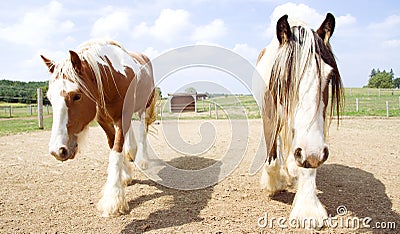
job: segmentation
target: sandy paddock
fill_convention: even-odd
[[[75,159],[62,163],[57,161],[48,154],[47,146],[51,131],[46,131],[0,137],[0,233],[7,233],[57,233],[174,233],[192,232],[199,233],[240,233],[298,231],[298,229],[282,229],[273,219],[289,217],[294,194],[292,189],[269,198],[259,187],[260,171],[254,177],[247,174],[257,148],[261,127],[261,120],[249,120],[249,136],[246,140],[247,149],[236,149],[244,152],[242,161],[235,171],[216,185],[201,190],[183,191],[164,187],[152,181],[137,169],[134,169],[134,181],[127,187],[127,196],[131,213],[113,218],[101,218],[96,209],[99,193],[106,178],[107,157],[109,152],[106,142],[105,135],[98,126],[90,129],[87,145]],[[400,170],[400,119],[355,118],[344,118],[338,130],[334,121],[331,126],[328,141],[330,148],[330,157],[317,173],[318,196],[332,217],[340,221],[356,217],[361,219],[370,217],[372,221],[367,221],[370,226],[357,231],[368,232],[398,232],[400,224],[400,192],[399,188]],[[176,167],[191,170],[204,168],[217,163],[227,153],[229,148],[235,146],[230,133],[231,126],[228,120],[210,121],[215,130],[216,136],[204,154],[189,156],[172,149],[163,139],[163,127],[167,122],[155,126],[157,132],[149,137],[151,146],[163,160]],[[204,139],[199,134],[199,127],[204,120],[180,121],[179,131],[186,143],[195,144]],[[355,231],[357,230],[344,228],[344,224],[337,223],[337,228],[326,228],[320,231],[325,233]],[[345,206],[347,213],[341,216],[336,213],[339,206]],[[379,229],[373,227],[392,225],[395,222],[397,229]],[[209,173],[205,180],[215,180],[216,173]],[[266,220],[270,222],[264,227],[259,226]]]

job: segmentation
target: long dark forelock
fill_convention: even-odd
[[[332,67],[332,71],[327,78],[329,82],[328,83],[331,89],[330,92],[331,96],[330,105],[330,118],[331,120],[335,112],[336,112],[337,119],[339,124],[339,119],[341,111],[343,107],[343,101],[344,95],[343,90],[343,86],[341,78],[337,64],[329,42],[326,46],[322,39],[317,35],[315,35],[316,43],[320,49],[319,52],[321,59],[327,64]]]
[[[276,102],[282,105],[283,109],[284,118],[288,119],[292,117],[296,106],[298,102],[298,93],[299,85],[303,77],[306,70],[314,58],[317,59],[317,64],[321,64],[318,60],[320,60],[317,52],[318,48],[315,44],[314,32],[301,26],[292,27],[293,37],[286,43],[280,46],[276,59],[272,69],[269,87],[272,94],[276,99]],[[318,73],[319,87],[321,83],[321,66],[318,66]],[[320,99],[320,93],[316,96],[319,101]]]
[[[272,69],[269,87],[272,95],[275,99],[275,103],[282,106],[283,117],[277,117],[284,121],[276,121],[286,126],[277,126],[283,130],[284,138],[288,139],[293,137],[292,128],[294,112],[298,102],[299,85],[308,66],[310,66],[312,61],[315,59],[317,66],[317,71],[318,87],[320,91],[316,93],[317,106],[314,118],[309,125],[314,121],[321,102],[322,94],[322,90],[326,88],[324,85],[331,85],[331,107],[330,114],[331,118],[335,109],[338,117],[342,106],[341,98],[342,96],[342,84],[335,59],[329,44],[325,45],[322,39],[313,30],[300,26],[294,26],[292,29],[292,36],[287,43],[280,45],[275,62]],[[334,68],[328,78],[329,82],[325,82],[322,76],[323,70],[322,66],[323,62]]]

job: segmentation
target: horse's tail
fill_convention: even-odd
[[[146,125],[146,130],[148,133],[149,129],[149,126],[157,120],[157,115],[158,115],[156,107],[157,102],[158,98],[158,93],[153,86],[153,90],[148,101],[147,100],[146,111],[146,115],[145,119]],[[140,54],[140,58],[143,59],[144,64],[148,67],[149,71],[150,78],[152,79],[152,82],[154,82],[153,77],[153,67],[150,60],[146,55],[142,54]]]
[[[149,125],[150,125],[156,121],[158,113],[157,114],[156,106],[158,98],[158,92],[155,90],[153,90],[153,93],[152,93],[150,102],[147,108],[146,109],[145,118],[146,130],[148,133],[148,129]]]

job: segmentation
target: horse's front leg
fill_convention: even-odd
[[[289,177],[286,170],[283,157],[280,151],[280,142],[278,139],[278,144],[272,147],[276,147],[277,158],[272,160],[271,163],[266,162],[263,168],[261,177],[260,182],[261,188],[267,191],[269,195],[274,195],[275,193],[286,189],[288,185],[290,185],[289,181]]]
[[[107,172],[108,172],[107,180],[104,186],[103,191],[102,197],[98,204],[98,208],[101,213],[103,217],[115,216],[129,212],[129,207],[125,196],[125,192],[126,182],[124,182],[124,177],[126,177],[126,166],[124,162],[126,160],[124,156],[123,151],[124,138],[122,128],[120,124],[115,125],[116,132],[114,145],[111,151],[109,156],[109,160]]]
[[[319,200],[316,194],[316,169],[308,169],[299,167],[297,171],[298,171],[298,185],[297,192],[294,199],[292,211],[290,215],[290,220],[297,220],[296,223],[300,225],[300,227],[309,229],[314,228],[322,228],[324,225],[324,223],[328,217],[325,209],[322,204]]]

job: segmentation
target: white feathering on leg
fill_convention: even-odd
[[[323,227],[324,221],[328,218],[327,213],[321,202],[319,200],[316,194],[316,169],[312,169],[298,168],[299,177],[298,180],[298,187],[297,192],[294,199],[292,211],[290,215],[290,220],[297,220],[297,223],[301,225],[300,227],[307,228],[309,229],[314,228]]]
[[[111,151],[109,156],[108,173],[107,180],[105,185],[103,189],[103,194],[98,204],[98,208],[102,213],[102,217],[116,216],[128,212],[129,208],[128,204],[125,198],[125,185],[122,181],[122,174],[124,157],[123,153],[120,153],[115,151]]]
[[[260,180],[260,184],[262,189],[264,189],[271,195],[275,194],[276,192],[281,191],[287,188],[288,182],[287,184],[288,177],[286,172],[282,164],[279,159],[275,159],[271,161],[271,164],[265,163]]]

